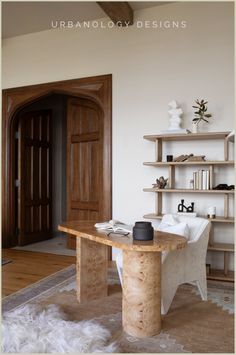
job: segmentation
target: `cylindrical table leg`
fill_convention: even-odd
[[[122,312],[123,327],[124,331],[133,336],[138,337],[150,337],[159,334],[161,330],[161,253],[159,252],[123,251],[123,289]]]

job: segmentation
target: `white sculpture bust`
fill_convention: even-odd
[[[175,130],[182,130],[180,126],[181,122],[181,120],[180,116],[182,115],[183,111],[182,109],[177,107],[177,102],[174,100],[173,100],[167,105],[171,108],[168,112],[170,116],[170,124],[168,130],[172,131]]]

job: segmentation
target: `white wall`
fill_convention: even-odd
[[[142,161],[151,161],[154,157],[154,145],[142,139],[143,134],[155,134],[168,127],[167,103],[175,98],[184,110],[184,127],[190,127],[193,114],[191,107],[195,98],[206,98],[209,102],[209,111],[214,115],[211,123],[203,129],[211,131],[221,131],[233,129],[234,108],[233,104],[234,92],[234,51],[233,36],[234,32],[233,3],[216,2],[176,3],[135,12],[135,20],[163,20],[187,21],[187,27],[183,29],[163,28],[138,29],[134,26],[129,28],[109,29],[83,29],[51,30],[9,39],[3,42],[3,87],[6,88],[104,74],[113,73],[113,217],[130,223],[143,218],[143,214],[154,211],[154,194],[144,193],[141,188],[150,186],[163,172],[142,165]],[[217,142],[212,146],[213,142],[188,146],[179,144],[175,154],[186,152],[203,153],[209,158],[219,158],[222,148]],[[209,202],[209,196],[203,197],[186,195],[186,202],[195,201],[199,213]],[[232,227],[224,225],[225,230],[219,232],[217,238],[233,240]],[[227,168],[220,182],[233,182],[233,173]],[[222,255],[212,254],[211,260],[213,264],[222,265]],[[220,212],[223,207],[223,198],[214,197],[213,202]],[[174,209],[181,196],[170,196],[169,201]],[[169,151],[175,148],[169,146]],[[231,269],[233,264],[231,259]]]

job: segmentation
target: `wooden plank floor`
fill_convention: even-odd
[[[77,261],[75,256],[68,256],[51,254],[34,252],[26,251],[22,251],[10,249],[2,249],[2,258],[10,259],[12,262],[3,266],[2,267],[2,298],[13,293],[58,271],[73,264]]]

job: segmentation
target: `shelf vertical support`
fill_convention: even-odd
[[[156,215],[162,215],[162,193],[157,192],[156,195]]]
[[[155,144],[156,142],[156,162],[162,162],[162,140],[160,139],[156,139]]]
[[[227,276],[228,272],[229,257],[229,253],[226,251],[224,251],[224,275]]]
[[[228,194],[224,194],[224,217],[227,218],[228,218],[229,210],[229,196]]]
[[[169,165],[169,177],[168,184],[170,189],[174,189],[175,175],[175,166],[171,165]]]
[[[224,157],[225,161],[228,161],[229,157],[229,149],[228,140],[226,136],[224,139]]]
[[[213,246],[213,237],[214,239],[213,231],[213,227],[211,223],[209,235],[209,240],[208,244],[209,246]]]

